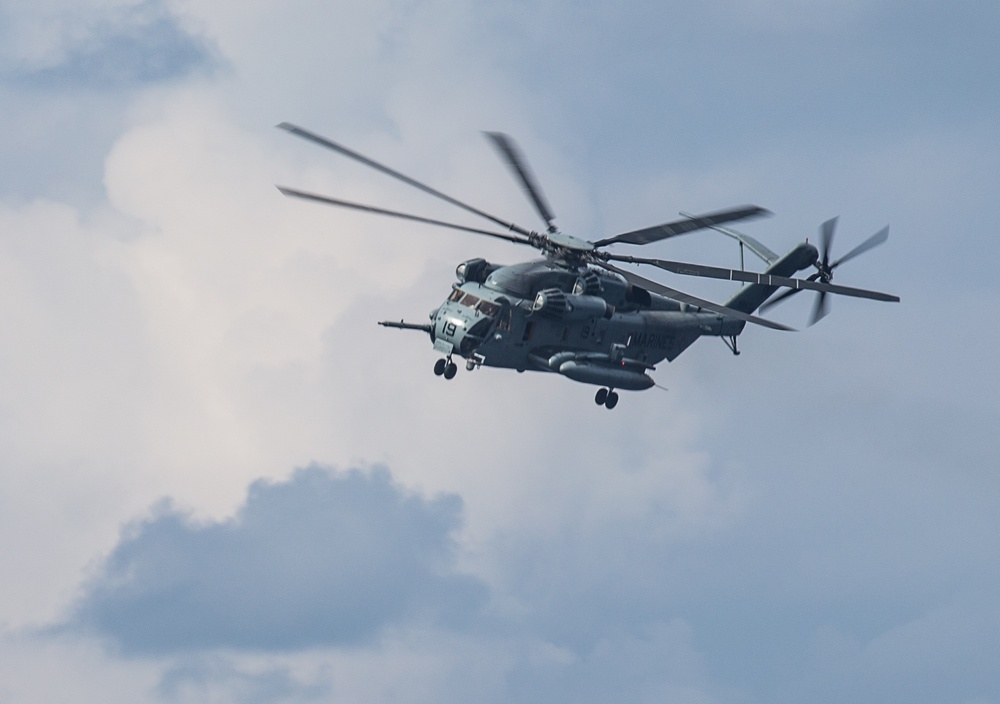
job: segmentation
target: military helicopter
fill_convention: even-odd
[[[787,332],[793,328],[752,314],[807,289],[818,292],[809,325],[827,315],[829,293],[883,301],[900,301],[896,295],[831,284],[835,268],[887,240],[888,226],[833,262],[830,255],[837,219],[826,221],[820,228],[820,248],[803,241],[782,257],[751,237],[722,225],[769,214],[765,209],[751,204],[699,215],[681,213],[682,219],[590,242],[558,231],[554,216],[526,162],[510,136],[494,132],[485,133],[510,168],[547,228],[544,233],[533,231],[473,207],[333,141],[286,122],[277,127],[358,162],[493,223],[504,231],[481,229],[280,186],[283,195],[509,241],[539,250],[544,258],[505,266],[477,258],[459,263],[450,296],[430,314],[430,323],[382,321],[381,326],[427,332],[439,357],[434,366],[435,375],[452,380],[458,371],[454,356],[462,357],[469,372],[484,366],[556,373],[578,382],[600,386],[593,400],[610,410],[619,402],[618,390],[642,391],[656,385],[650,374],[662,360],[672,361],[701,336],[721,337],[737,356],[737,338],[749,323]],[[604,249],[614,245],[645,245],[709,227],[737,240],[742,254],[746,247],[767,265],[762,273],[614,253]],[[745,286],[723,304],[695,297],[610,263],[646,264],[676,274],[746,282]],[[792,278],[795,273],[813,267],[816,271],[806,278]]]

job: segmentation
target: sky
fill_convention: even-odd
[[[0,565],[0,702],[608,702],[746,704],[812,701],[1000,703],[1000,383],[995,368],[996,243],[989,220],[1000,188],[1000,4],[888,0],[706,0],[696,3],[390,0],[352,3],[311,0],[0,0]],[[653,375],[661,389],[625,394],[613,413],[593,404],[593,388],[556,376],[481,369],[446,382],[431,374],[436,356],[425,336],[376,327],[379,319],[421,320],[448,295],[456,263],[475,257],[513,264],[534,254],[508,243],[284,199],[276,183],[480,226],[441,202],[274,128],[285,120],[328,136],[476,206],[533,229],[538,217],[481,132],[506,131],[523,149],[563,232],[592,240],[713,209],[754,202],[775,214],[740,228],[783,253],[839,215],[835,257],[889,224],[889,242],[837,270],[837,283],[898,293],[899,304],[839,298],[824,321],[807,329],[808,293],[767,313],[801,332],[747,329],[737,358],[716,339],[701,340]],[[705,231],[647,247],[642,254],[736,267],[740,256],[733,241]],[[724,301],[734,285],[657,273],[668,286]]]

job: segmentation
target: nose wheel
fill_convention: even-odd
[[[603,405],[610,410],[614,408],[618,404],[619,396],[613,389],[602,388],[597,391],[595,398],[595,403],[598,405]]]
[[[443,376],[444,378],[449,380],[455,377],[457,370],[457,365],[448,358],[441,358],[435,363],[434,372],[436,376]]]

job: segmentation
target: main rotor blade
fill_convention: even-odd
[[[659,293],[674,300],[708,310],[724,316],[734,318],[766,327],[783,331],[794,331],[794,329],[784,325],[748,314],[743,312],[690,295],[606,263],[600,263],[599,265],[622,276],[631,283],[642,288]]]
[[[890,302],[899,302],[899,297],[890,294],[821,282],[813,279],[801,279],[775,275],[667,260],[607,254],[608,259],[632,263],[647,264],[678,274],[708,278],[738,281],[769,286],[786,287],[797,290],[804,289]]]
[[[601,247],[617,243],[637,244],[642,245],[721,224],[770,214],[768,210],[757,206],[749,205],[719,211],[698,216],[689,217],[685,219],[621,234],[594,242],[595,247]]]
[[[511,138],[503,133],[495,132],[485,132],[486,136],[490,138],[501,153],[510,167],[514,170],[527,194],[535,206],[537,211],[547,226],[550,233],[556,229],[553,223],[554,217],[539,188],[526,162]]]
[[[349,201],[342,200],[289,188],[278,186],[279,191],[285,195],[351,209],[424,223],[466,232],[493,237],[521,244],[533,245],[531,240],[519,236],[493,232],[396,211],[389,210]]]
[[[489,220],[509,230],[525,236],[531,236],[532,232],[460,201],[416,180],[321,136],[287,122],[282,122],[278,127],[307,140],[346,156],[405,183],[467,211]]]
[[[741,232],[718,225],[710,225],[710,229],[714,230],[734,239],[744,245],[769,265],[772,264],[779,259],[779,255],[774,252],[754,238]],[[682,210],[679,214],[684,217],[692,218],[697,217]]]
[[[874,235],[831,264],[831,269],[836,267],[879,245],[883,244],[888,238],[889,226],[887,226]]]

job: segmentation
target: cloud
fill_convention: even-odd
[[[168,502],[160,505],[150,519],[131,525],[86,589],[64,629],[94,632],[110,639],[125,655],[152,654],[215,648],[289,650],[322,645],[351,646],[371,641],[387,626],[412,619],[453,622],[471,618],[485,596],[485,588],[478,580],[455,572],[453,532],[458,528],[462,501],[454,494],[429,499],[406,492],[392,482],[389,471],[333,473],[316,465],[296,472],[287,482],[255,482],[235,518],[200,524]]]
[[[248,667],[219,656],[209,656],[202,658],[196,658],[173,667],[166,672],[156,688],[156,693],[161,699],[178,702],[215,701],[234,701],[249,704],[259,702],[296,702],[328,700],[331,688],[329,684],[321,681],[304,683],[299,681],[289,666],[271,665]]]
[[[996,190],[995,43],[981,11],[888,4],[716,1],[655,9],[582,3],[139,3],[161,12],[138,16],[134,0],[11,0],[24,19],[0,42],[0,63],[47,85],[6,85],[3,270],[3,623],[51,622],[92,555],[112,555],[87,585],[68,628],[103,635],[126,653],[168,653],[166,658],[118,658],[78,638],[97,655],[84,659],[64,640],[6,647],[1,679],[17,702],[80,699],[80,691],[139,701],[142,693],[180,700],[310,699],[329,691],[347,701],[716,700],[722,701],[885,700],[863,689],[877,682],[886,692],[924,672],[923,700],[939,700],[958,671],[969,697],[995,690],[996,639],[982,633],[978,613],[997,613],[996,437],[989,420],[998,416],[991,352],[998,336],[979,321],[993,299],[984,215]],[[455,263],[472,255],[510,262],[531,255],[488,243],[282,200],[274,181],[442,217],[425,198],[294,140],[270,126],[287,118],[327,134],[442,189],[525,225],[535,222],[530,206],[476,132],[497,127],[515,134],[566,231],[592,238],[669,219],[675,210],[757,201],[780,216],[749,231],[782,252],[839,211],[839,253],[890,221],[892,241],[873,255],[851,263],[842,282],[899,293],[905,303],[894,307],[838,300],[832,317],[799,336],[748,331],[738,361],[721,345],[702,342],[656,378],[671,390],[631,396],[612,415],[597,410],[588,390],[563,379],[485,369],[440,387],[427,339],[375,329],[374,320],[422,317],[447,294]],[[445,506],[414,498],[434,532],[389,530],[401,544],[422,533],[438,559],[367,567],[364,586],[394,576],[400,600],[364,592],[374,602],[352,634],[323,640],[301,623],[351,604],[328,585],[346,579],[328,554],[278,585],[288,555],[324,549],[346,564],[344,530],[332,547],[288,536],[309,511],[282,510],[268,523],[250,503],[231,521],[249,481],[313,459],[386,461],[404,484],[462,495],[462,545],[504,614],[503,631],[442,627],[448,586],[461,593]],[[672,258],[735,264],[735,248],[711,235],[675,241],[656,249]],[[205,78],[181,59],[191,37],[208,37],[232,68]],[[146,48],[182,74],[128,66],[115,78],[115,59],[146,60]],[[116,529],[159,496],[175,497],[121,539]],[[120,223],[121,237],[95,218],[91,200],[134,221]],[[952,597],[968,583],[991,593],[977,610]],[[782,309],[778,317],[798,324],[808,314],[809,296]],[[165,624],[177,623],[202,638],[167,641]],[[285,548],[265,551],[270,570],[249,558],[279,535]],[[257,486],[273,501],[300,480]],[[232,633],[244,614],[265,615],[246,633]],[[254,647],[289,649],[223,654],[205,649]],[[935,669],[925,664],[950,653],[965,660]],[[424,575],[431,586],[404,584],[402,575]],[[379,648],[341,648],[379,636]]]
[[[706,702],[714,700],[707,693],[710,689],[703,663],[691,643],[692,637],[691,629],[681,620],[666,623],[652,622],[632,632],[609,634],[589,648],[578,652],[548,644],[537,643],[527,648],[512,668],[508,678],[511,700],[522,702],[551,702],[555,701],[598,702],[614,701],[628,691],[627,699],[641,701]]]
[[[111,88],[150,83],[185,75],[197,68],[211,66],[214,53],[203,39],[191,33],[161,0],[147,0],[137,3],[86,3],[82,6],[31,8],[8,12],[8,21],[16,27],[3,54],[4,72],[19,82],[46,88],[82,87]]]

